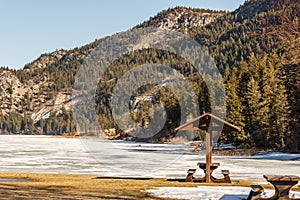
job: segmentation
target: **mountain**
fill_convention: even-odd
[[[43,54],[35,60],[25,65],[24,69],[16,71],[6,69],[2,69],[3,73],[9,73],[11,76],[3,76],[3,81],[0,83],[6,88],[11,88],[12,95],[8,96],[6,93],[0,94],[2,98],[0,106],[3,115],[17,112],[24,117],[30,115],[32,120],[35,122],[42,118],[47,118],[51,112],[58,112],[60,107],[66,106],[62,101],[60,106],[54,106],[55,102],[63,96],[66,102],[70,101],[72,88],[72,83],[77,70],[90,52],[101,42],[106,39],[104,38],[92,43],[72,50],[57,50],[51,53]],[[156,27],[167,28],[173,30],[179,30],[183,29],[188,30],[196,26],[204,25],[212,21],[225,12],[220,12],[201,9],[196,9],[180,7],[176,7],[159,13],[153,18],[136,27],[136,28],[141,27],[148,23],[149,27],[154,22]],[[18,110],[13,106],[8,103],[14,101],[17,106],[21,102],[25,102],[24,105],[30,105],[25,110],[23,105]],[[12,85],[8,84],[8,82],[14,83],[19,82],[20,86],[16,87]],[[21,91],[18,87],[22,87]],[[168,24],[164,22],[170,22]]]
[[[193,38],[206,48],[214,59],[219,69],[224,76],[227,99],[227,120],[243,128],[243,132],[233,135],[222,135],[221,140],[238,143],[246,143],[251,146],[257,146],[265,148],[292,149],[299,147],[300,113],[300,97],[299,36],[300,30],[299,26],[300,4],[298,0],[249,0],[232,12],[216,11],[192,8],[177,7],[162,11],[155,16],[132,28],[154,27],[181,32]],[[0,68],[0,100],[1,116],[0,121],[2,133],[45,134],[73,134],[76,129],[72,116],[72,89],[78,69],[92,50],[109,37],[97,40],[87,45],[70,50],[58,50],[52,53],[44,54],[20,70],[13,70],[6,68]],[[117,128],[117,134],[112,134],[109,138],[128,138],[114,124],[110,109],[109,102],[112,90],[117,80],[130,67],[123,63],[130,63],[131,67],[145,63],[150,63],[158,57],[164,57],[164,63],[172,65],[172,61],[181,63],[177,69],[185,74],[187,80],[196,82],[195,88],[200,96],[199,100],[202,104],[201,112],[210,112],[210,107],[206,101],[207,95],[200,92],[206,89],[201,78],[192,73],[191,66],[170,53],[154,50],[144,50],[140,52],[134,52],[114,62],[104,82],[97,88],[97,111],[101,125],[106,129]],[[153,96],[158,101],[163,101],[167,107],[170,115],[168,125],[153,140],[168,140],[175,133],[171,130],[179,123],[178,108],[175,97],[169,98],[163,98],[171,94],[158,84],[157,91]],[[255,110],[252,104],[254,94],[258,96],[256,105],[263,104],[269,116],[263,116]],[[136,92],[133,98],[142,99],[149,95],[149,85]],[[148,115],[141,111],[135,119],[140,125],[147,124]],[[278,140],[272,139],[279,131],[284,133]],[[254,125],[253,120],[258,122],[265,120],[265,124]],[[258,139],[264,141],[256,145],[253,141]],[[275,99],[281,95],[281,103]],[[273,88],[265,87],[274,84]],[[278,115],[284,111],[284,115]]]

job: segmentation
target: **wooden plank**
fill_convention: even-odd
[[[197,127],[193,125],[195,124],[189,124],[185,126],[180,129],[181,130],[194,131],[198,131],[201,130]]]
[[[197,163],[197,166],[202,166],[202,167],[206,166],[206,163],[199,163],[201,162]],[[220,163],[211,163],[210,166],[220,166]]]
[[[197,166],[202,166],[202,167],[207,165],[205,164],[207,163],[197,163]]]
[[[183,124],[175,129],[175,131],[182,130],[190,130],[185,128],[190,124],[195,124],[196,126],[200,126],[204,124],[207,124],[207,126],[206,132],[212,119],[214,123],[218,124],[223,127],[223,131],[229,131],[227,132],[234,131],[240,131],[240,128],[229,123],[222,119],[218,117],[208,113],[204,113],[204,114],[193,119]]]
[[[251,185],[251,187],[252,191],[256,193],[260,193],[264,192],[264,188],[262,186],[258,185]]]
[[[221,170],[221,173],[224,175],[228,175],[229,174],[229,170]]]
[[[268,181],[300,181],[300,177],[293,175],[263,175],[264,178]]]
[[[189,173],[195,173],[196,171],[196,169],[190,169],[186,172]]]

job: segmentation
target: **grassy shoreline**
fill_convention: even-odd
[[[59,174],[45,174],[13,172],[0,172],[0,194],[3,199],[73,199],[169,199],[167,198],[160,198],[149,195],[145,190],[152,189],[158,187],[195,187],[203,185],[208,186],[243,186],[247,187],[256,182],[260,182],[260,180],[239,180],[241,181],[233,180],[233,184],[217,184],[195,183],[190,183],[170,181],[163,179],[156,178],[150,179],[139,179],[111,177],[113,178],[105,177],[99,177],[83,175]],[[1,182],[1,179],[6,179],[27,179],[30,181],[24,182]],[[270,188],[270,185],[262,185],[266,188]],[[298,187],[293,188],[299,191]]]

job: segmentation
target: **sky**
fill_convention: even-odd
[[[49,53],[58,49],[70,49],[82,46],[102,37],[125,31],[157,14],[160,11],[170,7],[181,6],[219,10],[225,10],[232,11],[239,7],[239,5],[243,4],[244,0],[165,0],[0,0],[0,66],[6,66],[13,69],[19,69],[23,68],[25,64],[34,60],[44,53]]]

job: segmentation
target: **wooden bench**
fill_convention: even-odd
[[[231,180],[229,175],[229,173],[230,175],[229,170],[221,170],[221,174],[222,173],[224,177],[222,178],[216,178],[212,176],[211,175],[212,182],[217,183],[231,183]]]
[[[196,169],[190,169],[187,171],[187,175],[185,181],[186,182],[206,182],[225,183],[231,183],[231,180],[229,176],[229,170],[222,170],[222,175],[223,173],[224,178],[216,178],[212,176],[213,171],[219,167],[220,165],[220,163],[210,163],[209,166],[210,169],[208,173],[206,171],[206,163],[197,163],[197,166],[204,171],[205,175],[205,176],[198,178],[199,177],[194,177],[194,173],[196,172]],[[206,180],[209,179],[209,181]]]
[[[258,185],[251,185],[251,190],[248,196],[247,200],[252,200],[261,199],[261,193],[265,192],[264,191],[264,188],[262,186]]]
[[[222,175],[223,173],[224,178],[224,182],[227,183],[231,183],[231,180],[229,174],[229,170],[221,170]]]
[[[253,187],[247,199],[248,200],[289,200],[289,193],[290,189],[300,181],[300,177],[292,175],[282,175],[284,176],[276,175],[263,175],[264,178],[274,186],[275,190],[275,194],[270,198],[261,198],[259,194],[263,192],[263,188],[260,186]]]
[[[194,174],[196,171],[196,169],[190,169],[186,172],[188,173],[186,178],[185,181],[186,182],[193,182],[194,178]]]

